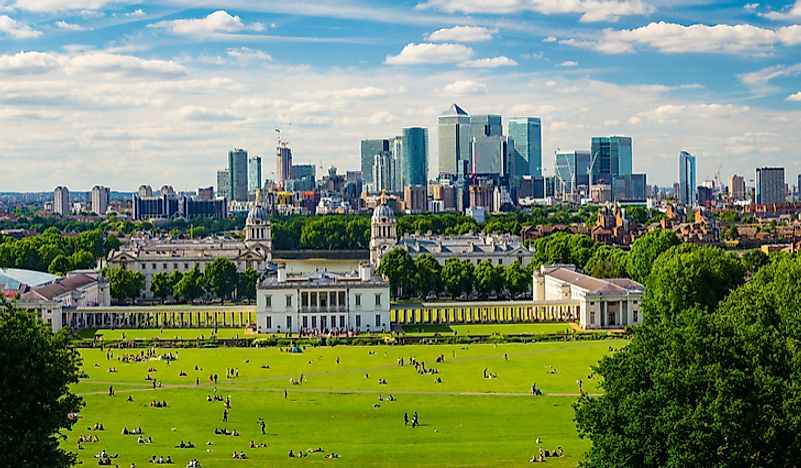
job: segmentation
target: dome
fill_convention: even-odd
[[[372,216],[372,220],[376,221],[382,218],[394,219],[394,213],[392,209],[387,205],[382,203],[375,208]]]
[[[258,220],[259,221],[265,222],[269,220],[269,216],[267,210],[260,206],[254,206],[248,211],[247,221],[250,222]]]

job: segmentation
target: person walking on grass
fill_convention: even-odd
[[[223,416],[223,422],[228,422],[228,411],[224,409]]]

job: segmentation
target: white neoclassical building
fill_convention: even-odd
[[[644,293],[644,285],[627,278],[613,279],[599,279],[577,272],[574,265],[545,265],[534,273],[533,281],[534,301],[576,301],[579,307],[579,326],[584,329],[617,329],[641,324],[643,318],[640,312],[641,301]]]
[[[210,263],[220,256],[232,261],[240,272],[250,267],[262,272],[272,260],[271,224],[267,211],[256,203],[250,210],[246,219],[244,240],[221,237],[209,237],[201,239],[177,239],[169,237],[154,238],[144,234],[132,237],[128,243],[118,250],[110,252],[105,263],[112,268],[116,267],[142,272],[145,278],[145,284],[141,296],[148,299],[153,298],[150,289],[153,276],[161,271],[170,274],[176,271],[184,272],[193,269],[196,265],[202,271]]]
[[[395,248],[403,248],[414,258],[424,254],[430,254],[442,265],[448,258],[458,258],[475,264],[488,259],[492,264],[507,267],[515,260],[519,260],[522,266],[526,266],[531,260],[533,253],[523,245],[521,237],[507,234],[470,234],[451,236],[408,234],[398,239],[397,235],[396,220],[390,207],[383,203],[375,208],[371,221],[370,258],[372,266],[378,266],[383,255]]]
[[[373,276],[369,266],[361,266],[358,272],[348,273],[318,272],[312,273],[288,274],[282,267],[274,274],[263,277],[257,287],[257,303],[256,308],[257,330],[262,333],[277,333],[339,330],[368,331],[390,331],[390,296],[388,283],[379,277]]]

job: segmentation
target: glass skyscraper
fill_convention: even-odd
[[[426,186],[428,181],[428,129],[420,127],[409,127],[402,130],[402,142],[401,146],[402,156],[400,159],[401,174],[401,178],[403,186],[419,185]]]
[[[248,154],[246,150],[242,149],[232,149],[229,153],[228,163],[229,181],[228,193],[227,195],[229,200],[244,201],[248,201]]]
[[[523,175],[542,176],[542,141],[541,122],[540,118],[534,117],[517,117],[509,120],[509,138],[513,139],[514,147],[514,159],[511,164],[513,173],[513,178],[518,181]]]
[[[679,157],[679,190],[678,199],[679,203],[690,206],[695,206],[697,203],[696,184],[696,157],[685,151],[681,151]]]
[[[612,136],[608,137],[593,137],[591,143],[591,157],[596,159],[593,168],[593,184],[602,179],[609,185],[613,176],[632,174],[632,140],[630,137],[618,136]]]
[[[556,152],[556,176],[558,188],[568,193],[574,193],[578,186],[589,186],[589,177],[588,170],[590,162],[590,153],[587,151],[580,151],[560,152]]]
[[[459,179],[466,177],[466,169],[470,159],[471,122],[469,114],[454,103],[448,110],[438,118],[438,166],[439,177]]]
[[[390,151],[390,143],[388,139],[367,139],[361,140],[360,149],[360,157],[362,177],[365,184],[371,184],[373,181],[373,171],[374,157],[385,152]]]
[[[262,179],[262,162],[260,156],[255,156],[248,159],[248,191],[255,191],[261,189]]]

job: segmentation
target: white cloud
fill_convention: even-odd
[[[93,11],[98,10],[113,2],[113,0],[82,0],[78,1],[74,0],[17,0],[13,5],[18,9],[34,12],[41,13],[68,11]]]
[[[383,88],[372,86],[365,87],[327,90],[319,90],[310,92],[305,92],[299,95],[314,99],[328,99],[332,98],[339,99],[369,99],[396,95],[405,93],[409,90],[404,86],[400,86],[393,88]]]
[[[636,115],[629,119],[629,124],[636,125],[644,121],[663,123],[693,118],[707,119],[721,117],[727,117],[741,114],[750,111],[749,107],[745,106],[737,106],[730,104],[689,104],[685,105],[669,104],[659,106],[655,108],[637,113]]]
[[[68,31],[82,31],[86,29],[82,26],[77,24],[71,23],[61,20],[60,20],[55,23],[57,28]]]
[[[41,36],[41,32],[33,29],[29,26],[13,19],[6,15],[0,15],[0,33],[3,33],[15,39],[26,39],[35,38]]]
[[[799,92],[797,92],[788,96],[787,96],[786,100],[789,101],[797,102],[801,102],[801,91]]]
[[[743,6],[744,10],[748,12],[755,12],[759,7],[759,3],[748,3]]]
[[[578,62],[574,61],[562,61],[559,66],[562,67],[573,67],[578,66]]]
[[[542,41],[542,42],[547,43],[552,43],[557,41],[557,38],[553,36],[546,36]]]
[[[197,19],[181,19],[157,22],[149,26],[159,28],[163,28],[174,34],[185,35],[199,35],[221,33],[233,33],[245,31],[260,31],[264,30],[264,25],[260,23],[245,24],[239,16],[233,16],[224,10],[218,10],[203,18]]]
[[[475,42],[491,40],[495,31],[484,27],[476,26],[455,26],[455,27],[439,29],[426,36],[426,40],[433,42]]]
[[[243,120],[243,116],[227,109],[216,109],[200,106],[189,105],[178,109],[175,113],[181,118],[188,121],[226,121]]]
[[[484,92],[487,86],[483,83],[471,80],[458,80],[448,84],[444,87],[444,91],[449,94],[456,95],[478,94]]]
[[[654,8],[648,5],[642,0],[497,0],[429,0],[417,5],[417,9],[436,9],[450,13],[483,14],[513,14],[525,12],[533,12],[547,15],[554,14],[581,14],[580,21],[585,22],[610,21],[617,21],[620,17],[636,15],[645,15],[653,12]]]
[[[125,13],[124,16],[131,17],[138,17],[145,16],[145,12],[141,9],[137,9],[130,12]]]
[[[760,15],[769,19],[781,21],[782,20],[789,20],[801,18],[801,0],[797,0],[789,9],[785,9],[781,11],[771,11]]]
[[[273,61],[273,57],[261,50],[256,50],[245,47],[238,48],[229,48],[227,51],[227,55],[237,60],[245,62],[259,61],[262,62],[269,62]]]
[[[134,56],[101,52],[94,52],[70,57],[66,63],[65,68],[68,73],[83,73],[92,71],[116,75],[124,75],[173,76],[182,74],[186,71],[182,64],[169,60],[163,60],[145,59]]]
[[[516,66],[518,63],[514,60],[505,56],[496,56],[498,57],[476,59],[463,62],[459,64],[460,67],[475,68],[495,68],[505,66]]]
[[[398,55],[388,55],[385,60],[386,64],[397,65],[435,63],[445,63],[460,62],[473,56],[473,49],[464,45],[447,43],[442,44],[424,43],[408,43]]]
[[[587,48],[609,54],[633,52],[640,46],[651,47],[665,53],[682,53],[687,52],[710,53],[735,53],[766,54],[776,44],[792,45],[801,43],[801,26],[790,26],[774,30],[745,24],[735,25],[719,24],[711,26],[702,24],[696,24],[688,26],[664,22],[653,22],[645,26],[634,29],[622,30],[604,29],[598,39],[565,39],[560,42],[573,46]]]
[[[778,65],[768,67],[744,74],[738,75],[739,80],[744,84],[759,93],[763,94],[778,91],[778,88],[770,84],[770,81],[779,78],[789,77],[801,75],[801,63],[790,65]]]
[[[24,74],[34,74],[43,72],[54,69],[60,66],[60,59],[56,54],[34,51],[25,51],[10,55],[0,55],[0,72],[4,72]]]
[[[60,118],[60,114],[52,111],[7,107],[0,107],[0,119],[9,120],[56,120]]]

